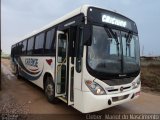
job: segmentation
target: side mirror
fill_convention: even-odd
[[[84,24],[83,37],[83,44],[86,45],[90,46],[92,42],[91,38],[92,32],[92,28],[90,24],[86,24],[85,26]]]

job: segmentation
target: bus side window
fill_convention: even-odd
[[[11,54],[12,60],[14,63],[15,51],[15,45],[13,45],[11,49]]]
[[[22,47],[21,54],[24,55],[26,54],[27,40],[24,40],[22,44]]]
[[[29,39],[28,40],[27,53],[27,55],[32,55],[33,51],[34,41],[34,37],[33,37]]]
[[[34,54],[38,54],[39,55],[43,54],[43,50],[44,42],[45,33],[41,33],[37,35],[35,39],[35,45]]]
[[[15,57],[17,53],[17,51],[16,53],[17,45],[16,43],[13,49],[14,54],[14,58]]]
[[[78,32],[77,30],[78,34],[77,37],[78,37],[76,41],[76,70],[79,74],[80,73],[82,68],[82,64],[83,50],[83,33],[82,28],[78,28]]]
[[[66,54],[67,40],[67,36],[64,34],[59,34],[58,37],[58,62],[61,63],[65,61],[66,59]]]
[[[46,54],[55,56],[56,55],[56,51],[55,40],[55,28],[52,29],[48,31],[47,31],[46,35],[46,39],[44,49],[44,53]]]
[[[22,42],[18,43],[17,42],[16,51],[16,56],[20,56],[21,54],[22,46]]]

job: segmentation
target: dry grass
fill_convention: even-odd
[[[156,91],[160,91],[160,61],[158,60],[141,60],[141,75],[142,85],[145,86],[152,88],[150,89]]]

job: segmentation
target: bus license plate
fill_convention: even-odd
[[[125,96],[120,96],[119,95],[118,100],[122,100],[124,97]]]

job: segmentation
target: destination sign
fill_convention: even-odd
[[[87,15],[88,15],[87,19],[89,23],[90,22],[92,24],[96,24],[98,23],[100,25],[108,25],[122,29],[120,28],[122,28],[133,31],[133,32],[138,33],[137,28],[135,22],[128,18],[118,13],[102,9],[93,7],[90,7],[88,10]]]
[[[114,17],[113,17],[106,15],[102,15],[102,22],[104,22],[116,25],[123,27],[126,27],[127,23],[126,21],[121,20]]]

